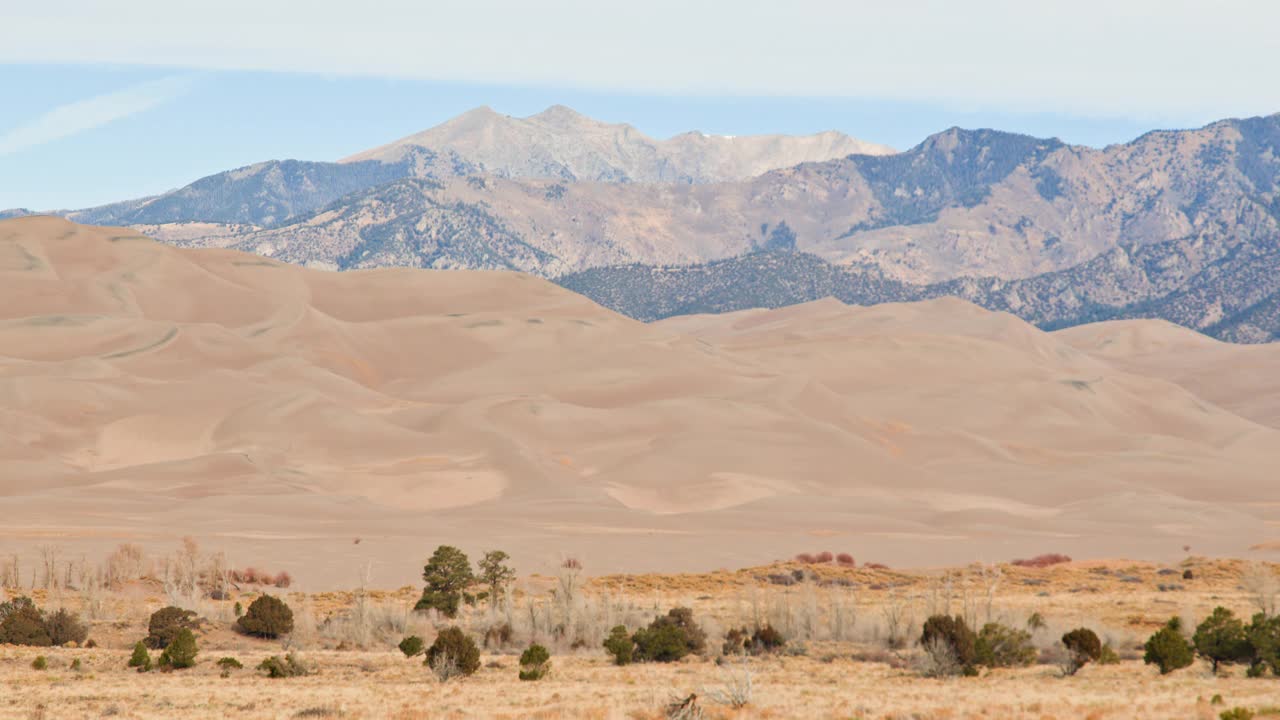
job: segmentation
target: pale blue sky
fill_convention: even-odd
[[[606,121],[626,121],[659,138],[691,129],[727,134],[837,130],[904,149],[948,125],[995,127],[1094,145],[1125,141],[1153,127],[1193,127],[1219,118],[1280,112],[1280,85],[1272,77],[1280,49],[1280,3],[1249,1],[1122,0],[1025,3],[1003,0],[866,2],[674,0],[616,3],[605,0],[471,0],[462,3],[397,0],[225,0],[211,7],[151,0],[48,0],[5,10],[0,36],[0,206],[40,209],[78,207],[159,192],[214,172],[273,157],[330,160],[418,131],[480,104],[522,117],[559,102]]]

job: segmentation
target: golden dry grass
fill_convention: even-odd
[[[118,589],[101,600],[91,631],[98,648],[33,648],[0,646],[0,718],[507,718],[659,718],[670,696],[700,693],[711,718],[914,718],[941,720],[976,718],[1213,719],[1225,708],[1280,705],[1280,681],[1246,679],[1239,669],[1215,678],[1202,663],[1163,678],[1136,658],[1135,646],[1168,617],[1177,613],[1195,622],[1219,603],[1247,615],[1253,599],[1242,585],[1243,562],[1190,559],[1177,568],[1127,561],[1072,563],[1039,570],[1001,566],[989,612],[985,604],[991,567],[905,572],[808,566],[817,577],[794,587],[778,587],[758,579],[801,567],[790,565],[693,575],[606,576],[590,579],[575,606],[577,632],[596,633],[613,618],[642,619],[677,603],[692,606],[717,649],[725,627],[751,622],[753,612],[776,624],[792,623],[793,645],[806,654],[749,660],[754,685],[751,704],[737,711],[704,701],[731,673],[708,659],[614,668],[596,643],[573,651],[522,617],[546,610],[554,578],[526,578],[516,599],[516,638],[500,651],[486,651],[479,674],[442,684],[417,660],[406,659],[392,646],[403,632],[433,633],[431,619],[407,614],[417,590],[286,594],[300,620],[292,644],[319,672],[307,677],[271,681],[251,669],[266,656],[284,653],[284,642],[247,639],[230,631],[230,600],[201,602],[201,611],[208,619],[197,667],[184,672],[138,674],[125,667],[131,644],[145,634],[146,616],[167,601],[145,582]],[[911,648],[888,654],[881,646],[887,608],[900,604],[917,625],[928,612],[947,609],[1019,623],[1036,611],[1050,624],[1036,639],[1047,647],[1065,628],[1088,625],[1110,640],[1127,660],[1115,666],[1088,666],[1075,677],[1063,678],[1053,665],[987,672],[978,678],[947,680],[922,679],[908,664],[854,660],[876,656],[909,659]],[[518,682],[516,653],[539,631],[539,641],[553,643],[553,672],[544,682]],[[364,648],[355,649],[348,630],[336,630],[361,603],[399,617],[375,619]],[[31,594],[45,606],[82,607],[86,598],[69,591],[40,591]],[[843,638],[835,638],[832,604],[847,596],[855,599]],[[458,621],[477,635],[499,617],[473,609]],[[239,658],[247,668],[222,679],[214,662],[225,655]],[[38,654],[49,658],[48,671],[29,667]],[[838,576],[859,587],[830,586]],[[950,608],[942,606],[950,586]],[[1219,694],[1225,704],[1209,704]]]

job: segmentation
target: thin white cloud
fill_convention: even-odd
[[[113,92],[65,104],[54,108],[0,135],[0,156],[11,154],[81,133],[139,113],[145,112],[180,96],[186,91],[190,83],[189,78],[184,76],[173,76],[138,84]]]
[[[11,3],[0,26],[0,62],[115,64],[408,77],[452,82],[584,88],[647,93],[863,97],[964,104],[973,107],[1134,117],[1190,112],[1212,116],[1274,112],[1280,108],[1280,85],[1273,76],[1280,49],[1280,2],[1261,0],[857,0],[365,0],[222,0],[216,3],[176,3],[171,0],[43,0],[38,3]]]

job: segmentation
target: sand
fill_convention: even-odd
[[[858,309],[828,300],[790,308],[640,324],[540,279],[504,272],[385,270],[338,273],[309,270],[227,250],[181,250],[152,242],[127,229],[85,227],[49,217],[0,221],[0,555],[54,543],[67,555],[101,556],[122,539],[166,549],[187,534],[243,563],[285,569],[314,587],[349,586],[370,562],[375,582],[402,582],[437,544],[507,549],[524,572],[550,569],[565,554],[579,556],[592,572],[700,570],[751,565],[823,548],[898,565],[936,565],[1061,552],[1083,557],[1181,558],[1184,545],[1206,554],[1275,556],[1265,545],[1280,538],[1280,348],[1227,346],[1160,323],[1107,324],[1050,334],[955,299]]]

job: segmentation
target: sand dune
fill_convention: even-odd
[[[386,270],[339,273],[312,271],[226,250],[177,250],[119,230],[32,216],[0,225],[0,553],[55,539],[70,551],[103,552],[122,537],[162,545],[189,533],[243,561],[282,567],[315,583],[349,584],[366,561],[386,584],[406,581],[434,545],[449,541],[472,551],[503,546],[529,571],[549,567],[562,552],[578,555],[592,571],[707,568],[746,565],[824,548],[893,563],[932,565],[1055,551],[1082,555],[1172,556],[1188,543],[1200,551],[1239,554],[1271,537],[1280,502],[1280,349],[1228,346],[1155,323],[1109,324],[1047,335],[1015,318],[954,300],[860,308],[824,301],[778,310],[680,318],[644,326],[542,280],[513,273]]]

